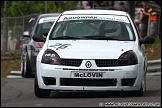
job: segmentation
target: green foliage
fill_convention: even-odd
[[[36,13],[40,14],[45,13],[45,5],[44,1],[40,1],[39,3],[35,4],[34,5],[34,9],[36,12]]]
[[[154,45],[161,45],[161,40],[159,38],[155,38],[155,42],[152,44],[145,44],[145,46],[146,48]]]
[[[11,5],[7,10],[8,16],[21,16],[30,14],[30,12],[28,8],[27,7],[28,3],[25,1],[12,1]]]
[[[57,12],[57,10],[56,6],[53,1],[49,1],[47,2],[48,4],[47,11],[48,13],[52,13]]]
[[[19,59],[15,60],[1,60],[1,77],[8,77],[6,76],[11,74],[9,73],[12,71],[20,71],[21,67],[21,60]]]
[[[161,40],[159,38],[155,38],[155,40],[154,44],[159,45],[161,44]]]
[[[7,16],[12,17],[16,17],[20,16],[27,15],[35,13],[41,14],[45,13],[46,3],[47,2],[47,13],[60,12],[66,11],[67,10],[71,10],[75,9],[78,2],[78,1],[6,1],[7,7],[6,6]],[[1,16],[2,18],[4,15],[4,13],[2,13]],[[4,2],[3,3],[4,5]]]
[[[5,51],[1,51],[1,57],[4,57],[6,53],[7,54],[21,54],[21,50],[8,50],[7,52]]]
[[[66,8],[66,10],[74,10],[76,8],[78,1],[65,1],[63,2]]]
[[[22,26],[18,25],[19,26],[15,26],[11,28],[12,32],[12,33],[17,34],[18,37],[22,35]],[[15,36],[14,34],[13,36]]]
[[[3,34],[4,36],[4,27],[2,27],[4,24],[4,19],[2,20],[1,18],[1,36]]]

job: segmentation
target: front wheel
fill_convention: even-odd
[[[29,61],[28,55],[27,52],[24,54],[23,65],[23,70],[22,74],[25,74],[21,76],[24,76],[26,78],[31,78],[33,76],[32,73],[31,67]]]
[[[142,85],[141,86],[140,90],[135,91],[136,96],[143,96],[144,92]]]
[[[48,90],[39,88],[38,82],[37,75],[35,75],[35,81],[34,86],[35,96],[36,96],[40,98],[48,98],[50,96],[50,92],[52,91]]]
[[[21,57],[21,76],[24,77],[24,64],[23,57]]]

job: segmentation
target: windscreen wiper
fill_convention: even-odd
[[[94,39],[97,40],[95,39],[100,40],[120,40],[120,39],[113,37],[100,36],[85,36],[81,38],[84,39]]]
[[[60,37],[55,37],[51,39],[53,40],[57,39],[55,40],[60,39],[79,39],[81,38],[70,36],[58,36]]]

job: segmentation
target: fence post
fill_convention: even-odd
[[[158,24],[158,28],[157,35],[158,33],[158,37],[161,41],[161,15],[158,16],[158,22],[157,20]]]
[[[151,15],[149,13],[148,21],[148,25],[147,32],[147,36],[150,36],[150,29],[151,25],[150,27],[151,21],[150,19]]]
[[[5,45],[6,43],[5,48],[6,46],[5,50],[7,53],[7,46],[8,42],[7,29],[7,20],[6,16],[7,18],[6,9],[6,1],[4,1],[4,36],[6,37],[6,41]]]
[[[24,30],[24,21],[25,23],[24,18],[25,18],[23,13],[20,9],[18,6],[18,8],[23,17],[23,23],[22,34]],[[18,38],[18,45],[20,45],[20,35]]]

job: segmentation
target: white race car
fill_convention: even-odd
[[[72,10],[63,12],[59,17],[54,23],[51,28],[46,39],[42,36],[37,34],[33,36],[33,39],[38,42],[45,42],[44,46],[37,56],[36,65],[35,86],[34,84],[35,96],[42,98],[49,97],[51,91],[63,91],[65,90],[74,91],[135,91],[136,94],[140,96],[142,95],[146,88],[147,58],[145,54],[145,48],[144,44],[150,44],[155,41],[154,37],[150,36],[145,36],[145,38],[141,38],[133,21],[128,13],[122,11],[110,10]]]

